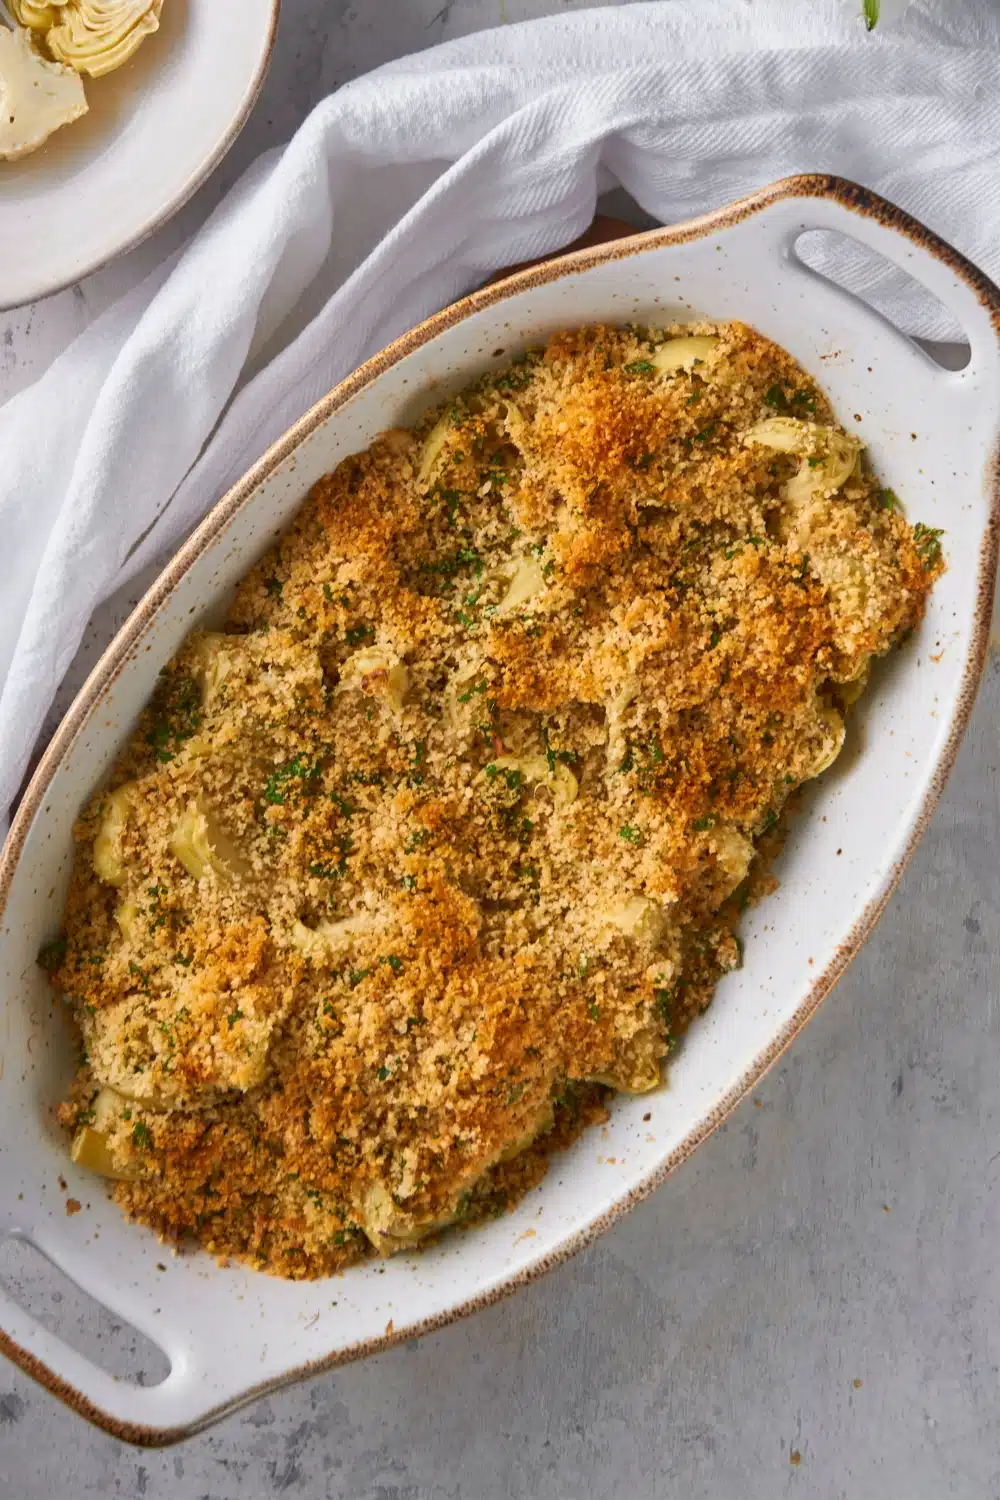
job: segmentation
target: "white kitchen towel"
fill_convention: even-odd
[[[1000,19],[991,0],[882,0],[889,31],[866,32],[853,0],[664,0],[592,10],[474,35],[384,67],[322,101],[286,148],[259,159],[186,248],[129,287],[60,355],[41,378],[0,410],[0,817],[17,791],[45,713],[96,605],[156,557],[164,557],[274,438],[363,358],[500,267],[557,249],[586,229],[600,192],[619,184],[657,221],[675,222],[796,170],[834,171],[863,181],[909,208],[995,274],[1000,273]],[[895,319],[923,335],[948,335],[949,325],[890,276],[868,286]],[[862,279],[869,273],[847,264],[840,273]]]

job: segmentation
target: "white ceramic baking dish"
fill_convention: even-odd
[[[1000,401],[997,290],[951,249],[891,206],[842,181],[808,176],[790,180],[699,221],[622,240],[525,271],[442,312],[367,363],[308,414],[212,512],[128,621],[71,709],[30,785],[0,863],[0,1053],[0,1232],[26,1237],[90,1294],[140,1329],[167,1353],[171,1373],[152,1389],[112,1379],[45,1330],[11,1299],[0,1299],[0,1348],[83,1414],[124,1438],[154,1444],[187,1435],[256,1393],[443,1324],[510,1291],[581,1247],[652,1189],[711,1132],[811,1016],[873,926],[936,801],[969,714],[984,658],[996,560],[998,494],[994,463]],[[197,619],[213,610],[291,516],[313,481],[377,434],[555,329],[591,321],[661,321],[694,314],[747,320],[790,350],[825,386],[913,517],[944,528],[949,570],[934,590],[926,621],[914,639],[878,672],[851,732],[855,748],[819,783],[782,859],[780,891],[746,920],[746,967],[724,981],[708,1014],[690,1033],[662,1091],[616,1102],[608,1128],[586,1134],[511,1215],[416,1254],[353,1269],[333,1283],[290,1283],[214,1263],[202,1253],[170,1258],[147,1231],[125,1223],[96,1180],[72,1166],[50,1112],[71,1071],[70,1044],[34,957],[56,928],[71,857],[71,824],[83,801],[110,765],[162,666]],[[805,268],[793,249],[801,232],[818,228],[842,230],[908,270],[948,307],[969,335],[972,361],[959,373],[946,372],[888,323]],[[60,1176],[85,1210],[67,1217]]]

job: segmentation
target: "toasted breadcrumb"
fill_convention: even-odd
[[[608,1091],[654,1088],[670,1049],[741,956],[734,930],[746,898],[769,883],[762,861],[790,795],[840,751],[844,711],[863,685],[869,664],[917,624],[941,560],[937,534],[908,524],[838,425],[823,393],[786,353],[741,323],[662,330],[591,328],[560,334],[408,431],[390,431],[315,486],[293,525],[239,587],[222,632],[194,632],[168,667],[129,747],[78,824],[79,849],[52,978],[72,1000],[87,1058],[61,1119],[109,1153],[123,1210],[162,1234],[291,1278],[328,1274],[374,1250],[383,1255],[512,1203],[543,1174],[546,1154],[602,1113]],[[667,342],[697,334],[698,361]]]

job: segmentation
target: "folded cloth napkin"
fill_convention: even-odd
[[[909,208],[995,274],[1000,271],[1000,26],[994,0],[882,0],[891,29],[866,33],[855,0],[665,0],[594,9],[474,35],[384,67],[322,101],[286,147],[259,158],[190,243],[131,286],[124,270],[120,296],[61,353],[40,380],[0,408],[0,817],[18,790],[49,704],[97,604],[176,544],[273,439],[365,357],[502,266],[551,252],[587,228],[599,193],[620,184],[657,221],[676,222],[796,170],[833,171],[859,179]],[[947,337],[948,323],[893,277],[841,261],[839,269],[913,332]],[[836,251],[820,248],[821,262],[837,270]]]

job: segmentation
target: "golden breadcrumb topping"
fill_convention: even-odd
[[[915,626],[942,561],[937,533],[907,523],[814,383],[786,353],[743,324],[663,329],[593,327],[564,333],[484,379],[411,431],[391,430],[316,485],[291,528],[241,583],[222,631],[195,631],[168,667],[128,749],[84,814],[62,936],[45,956],[55,982],[72,1000],[87,1058],[61,1119],[75,1130],[74,1157],[113,1178],[122,1209],[161,1233],[290,1277],[325,1275],[374,1250],[385,1254],[512,1202],[543,1173],[546,1153],[601,1113],[608,1091],[655,1088],[670,1049],[741,955],[734,929],[788,797],[840,752],[846,708],[862,689],[870,662]]]

